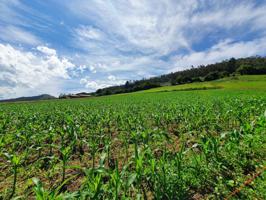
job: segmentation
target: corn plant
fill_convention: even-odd
[[[64,147],[60,149],[61,157],[62,155],[62,178],[61,182],[63,183],[65,180],[67,161],[68,161],[71,155],[72,147],[73,146],[66,146],[68,147]]]
[[[13,172],[13,182],[11,190],[11,195],[10,193],[9,199],[13,199],[11,198],[15,195],[16,189],[17,179],[18,173],[18,169],[21,165],[22,163],[21,156],[14,154],[4,153],[4,154],[6,158],[10,164]]]

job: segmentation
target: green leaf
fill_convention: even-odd
[[[131,186],[136,179],[137,175],[138,174],[135,173],[131,174],[128,178],[127,183],[127,187]]]

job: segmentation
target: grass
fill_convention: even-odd
[[[247,75],[245,76],[241,76],[229,77],[221,79],[214,81],[206,82],[202,82],[187,84],[172,86],[168,86],[141,91],[139,92],[142,93],[156,92],[167,91],[189,90],[202,89],[216,89],[237,90],[249,90],[266,91],[266,85],[265,87],[266,79],[266,75]]]
[[[229,197],[233,199],[265,199],[266,181],[266,175],[264,169],[266,165],[266,90],[266,76],[245,76],[234,78],[229,78],[211,82],[158,88],[136,93],[101,97],[86,99],[41,101],[37,102],[10,103],[0,104],[0,199],[9,199],[13,198],[24,199],[176,199],[221,199]]]

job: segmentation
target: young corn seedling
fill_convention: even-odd
[[[13,182],[11,190],[11,195],[10,193],[9,199],[13,199],[12,198],[15,194],[16,190],[16,186],[18,173],[18,169],[20,166],[22,161],[20,156],[13,154],[4,153],[4,154],[6,157],[6,158],[11,165],[11,166],[13,173]]]
[[[112,141],[109,136],[104,136],[102,137],[103,139],[104,150],[107,154],[107,163],[110,168],[111,160],[111,154],[110,156],[111,152],[111,147]]]
[[[71,155],[72,150],[72,146],[66,146],[68,147],[64,147],[60,150],[62,158],[62,182],[61,180],[62,184],[65,180],[65,175],[67,162],[69,159]]]
[[[103,173],[105,176],[105,170],[102,168],[98,170],[97,169],[89,168],[90,169],[85,169],[83,170],[85,174],[85,181],[81,190],[81,199],[102,199],[104,190],[103,189]],[[101,164],[101,161],[100,162]]]
[[[119,199],[119,195],[121,186],[121,179],[120,174],[118,170],[118,162],[116,159],[115,164],[115,169],[111,175],[109,176],[111,177],[110,184],[111,184],[110,188],[114,188],[114,195],[113,195],[115,200],[118,200]]]
[[[35,178],[32,179],[32,180],[35,185],[33,189],[34,191],[36,200],[59,200],[70,199],[74,199],[78,196],[77,195],[75,192],[71,194],[64,193],[60,193],[60,189],[62,185],[56,189],[51,191],[47,190],[43,188],[43,185],[39,179]]]
[[[95,162],[96,154],[98,150],[98,144],[97,146],[96,136],[93,136],[90,142],[89,141],[91,155],[92,157],[92,168],[95,169]]]

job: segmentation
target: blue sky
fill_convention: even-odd
[[[61,93],[73,93],[83,91],[94,91],[100,88],[113,85],[122,84],[127,80],[134,80],[163,74],[188,68],[192,65],[206,64],[216,62],[233,57],[244,57],[257,55],[266,56],[266,1],[244,0],[185,0],[74,0],[0,0],[0,98],[6,98],[41,94],[46,93],[57,95]]]

